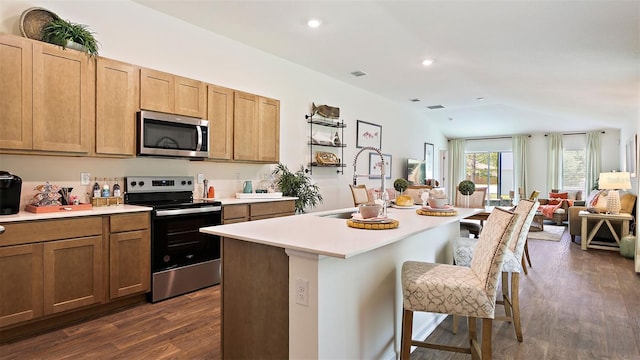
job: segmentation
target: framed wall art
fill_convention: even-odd
[[[425,174],[425,179],[434,179],[434,162],[435,158],[434,151],[434,145],[430,143],[424,143],[424,152]]]
[[[380,179],[381,173],[381,168],[380,164],[381,162],[380,155],[374,152],[369,152],[369,179]],[[387,154],[381,154],[384,160],[385,172],[385,179],[391,179],[391,174],[392,156]]]
[[[356,146],[357,148],[370,147],[381,149],[381,130],[383,128],[379,125],[359,120],[357,120],[357,133]]]

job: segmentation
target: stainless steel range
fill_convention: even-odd
[[[151,216],[151,257],[152,289],[148,297],[150,302],[155,302],[220,283],[220,237],[201,233],[198,228],[222,224],[221,205],[219,201],[193,200],[194,180],[191,176],[139,176],[125,178],[125,203],[129,204],[149,206],[153,208]]]

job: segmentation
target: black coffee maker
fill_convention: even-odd
[[[22,180],[19,176],[13,175],[5,171],[0,171],[0,215],[7,215],[19,213],[22,182]]]

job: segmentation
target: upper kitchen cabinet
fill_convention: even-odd
[[[167,73],[145,68],[141,68],[140,75],[140,108],[147,110],[151,110],[200,118],[206,118],[206,86],[203,82],[182,77]]]
[[[233,147],[234,113],[234,90],[214,85],[209,84],[207,92],[207,118],[209,121],[209,133],[211,138],[216,140],[209,142],[209,158],[214,159],[228,160],[232,159]]]
[[[22,38],[0,33],[0,87],[0,128],[0,149],[32,149],[32,65],[33,47],[31,41]]]
[[[279,100],[271,99],[252,94],[241,92],[235,92],[234,97],[234,160],[268,162],[279,162]]]
[[[139,108],[140,91],[139,86],[139,72],[137,66],[105,58],[98,58],[96,65],[96,154],[112,156],[135,156],[136,113]]]
[[[1,149],[20,150],[38,150],[79,154],[87,154],[91,149],[95,111],[95,70],[93,60],[84,53],[73,50],[64,50],[56,46],[5,34],[0,34],[0,81],[2,85],[0,92],[0,125],[3,130],[0,134],[0,145]]]

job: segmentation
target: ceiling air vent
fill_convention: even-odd
[[[412,98],[414,99],[409,99],[410,102],[418,102],[421,100],[417,98]]]
[[[427,106],[427,108],[433,110],[437,109],[441,109],[445,107],[441,105],[433,105],[431,106]]]
[[[357,71],[352,71],[350,74],[357,77],[363,76],[368,74],[367,73],[359,70],[355,70]]]

